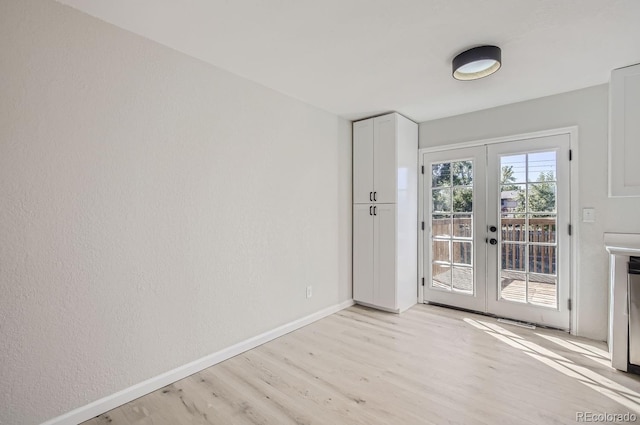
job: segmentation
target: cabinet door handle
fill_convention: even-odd
[[[374,206],[373,207],[373,214],[374,216],[378,214],[376,214],[376,208],[378,207]]]
[[[373,192],[373,201],[377,201],[376,196],[377,192]]]
[[[370,201],[373,201],[372,196],[373,192],[370,192]]]
[[[370,215],[374,215],[372,213],[372,206],[370,206]]]

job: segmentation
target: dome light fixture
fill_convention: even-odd
[[[479,79],[490,75],[496,72],[501,66],[501,49],[496,46],[483,45],[483,46],[475,47],[467,50],[457,55],[452,61],[453,77],[458,80],[466,81]]]

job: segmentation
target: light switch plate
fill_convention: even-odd
[[[595,222],[595,209],[593,208],[583,208],[582,213],[582,221],[585,222]]]

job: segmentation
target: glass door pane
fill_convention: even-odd
[[[490,286],[487,301],[488,312],[505,317],[562,328],[569,328],[569,265],[570,251],[568,229],[570,213],[569,202],[570,190],[568,153],[570,140],[568,134],[491,145],[487,147],[488,169],[488,224],[496,226],[497,232],[488,234],[495,244],[487,245],[488,267],[487,281]]]
[[[500,298],[505,300],[532,304],[557,309],[557,247],[556,228],[557,218],[556,201],[557,151],[550,151],[500,156],[500,225]]]
[[[434,288],[449,291],[456,291],[472,294],[474,290],[473,265],[473,240],[472,236],[473,220],[473,160],[455,161],[431,163],[432,178],[431,185],[432,273],[430,285]]]
[[[485,221],[484,185],[486,165],[486,152],[484,147],[479,147],[428,154],[424,155],[425,173],[423,177],[424,216],[426,227],[424,237],[424,271],[425,277],[424,300],[482,311],[485,307],[485,251],[484,244],[477,243],[480,231],[475,223]]]

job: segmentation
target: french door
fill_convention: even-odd
[[[423,271],[425,278],[423,300],[569,330],[570,258],[569,229],[570,207],[569,153],[570,135],[563,134],[481,146],[426,153],[421,158],[425,168],[423,179],[423,219],[425,223],[423,254]]]

